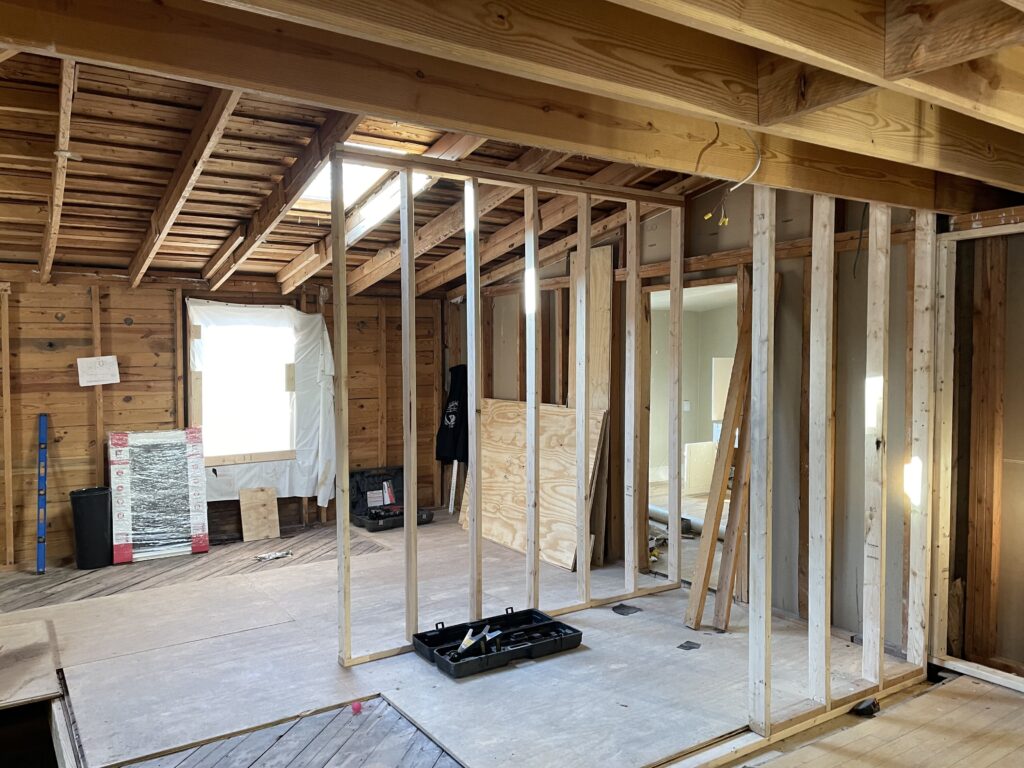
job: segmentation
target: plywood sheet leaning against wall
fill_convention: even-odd
[[[483,399],[481,403],[481,465],[483,481],[482,510],[483,535],[489,540],[526,553],[525,474],[525,402]],[[544,562],[571,569],[576,560],[575,409],[541,403],[540,410],[540,494],[540,557]],[[596,460],[605,430],[606,410],[591,410],[589,421],[589,467],[593,486]],[[468,482],[463,496],[462,521],[466,527],[466,504],[473,489]]]

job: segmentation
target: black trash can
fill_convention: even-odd
[[[79,569],[92,569],[112,565],[112,514],[111,489],[104,487],[73,490],[70,495],[73,516],[76,564]]]

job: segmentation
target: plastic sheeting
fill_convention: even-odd
[[[295,370],[294,393],[295,426],[294,437],[295,459],[211,467],[206,468],[206,493],[209,501],[238,500],[240,488],[274,487],[280,497],[317,497],[317,504],[325,507],[334,495],[336,460],[334,445],[334,363],[325,322],[321,315],[302,313],[288,306],[243,305],[192,299],[187,299],[190,324],[205,327],[253,325],[292,328],[295,336]],[[203,371],[203,339],[193,338],[190,350],[190,371]]]
[[[112,492],[113,536],[113,563],[124,563],[142,559],[208,551],[209,545],[203,463],[202,433],[199,428],[154,432],[111,432],[108,445]]]

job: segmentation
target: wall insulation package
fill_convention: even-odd
[[[188,553],[208,552],[209,548],[202,434],[200,427],[190,429],[150,432],[113,432],[109,434],[109,454],[113,515],[113,560],[115,564]]]

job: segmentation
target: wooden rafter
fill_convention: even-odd
[[[383,220],[399,209],[399,173],[395,171],[387,174],[371,193],[353,207],[346,215],[346,244],[351,247],[371,231]],[[324,241],[326,247],[314,243],[277,272],[277,279],[284,294],[290,293],[330,263],[331,250],[328,236]],[[446,133],[424,152],[424,156],[452,160],[457,160],[471,154],[485,141],[481,138],[457,133]],[[420,191],[425,191],[438,180],[431,178]]]
[[[771,54],[765,54],[758,66],[759,123],[764,126],[779,123],[800,115],[846,102],[873,90],[877,86],[798,61]]]
[[[417,289],[420,295],[435,289],[465,274],[464,249],[459,249],[426,267],[418,272]],[[479,262],[481,266],[493,261],[514,248],[521,246],[525,240],[525,220],[517,219],[491,235],[481,243]],[[567,221],[577,215],[579,199],[577,195],[556,195],[539,208],[539,229],[542,233]],[[612,164],[591,175],[587,181],[603,184],[626,185],[635,183],[650,174],[649,170],[621,164]]]
[[[62,60],[60,70],[59,99],[59,110],[55,148],[49,211],[39,263],[40,281],[44,283],[48,282],[54,261],[61,220],[69,154],[71,115],[75,89],[77,68],[75,62],[70,60]]]
[[[203,277],[209,280],[211,290],[216,290],[250,257],[299,199],[307,187],[321,170],[328,164],[331,152],[337,144],[345,141],[355,129],[360,119],[359,115],[347,113],[331,113],[290,168],[286,172],[247,223],[245,237],[230,256],[214,269],[204,268]]]
[[[539,262],[541,267],[548,266],[564,259],[568,253],[577,246],[578,237],[575,232],[542,248],[540,252]],[[481,277],[481,286],[488,286],[511,277],[521,278],[522,269],[521,258],[517,258],[487,272]],[[591,239],[596,240],[626,225],[627,215],[624,209],[593,222],[591,229]],[[684,194],[705,181],[697,177],[692,177],[687,179],[671,181],[661,186],[658,190],[671,194]],[[640,213],[642,220],[662,210],[656,206],[648,204],[640,204]],[[458,286],[448,293],[449,299],[463,295],[463,286]]]
[[[150,219],[149,226],[139,249],[131,260],[129,269],[131,287],[138,286],[167,236],[223,133],[241,95],[240,91],[213,88],[208,95],[166,189]]]
[[[419,229],[416,234],[415,253],[417,258],[461,230],[464,225],[464,215],[462,203],[460,200]],[[348,273],[349,295],[356,295],[392,274],[397,268],[399,248],[393,244],[382,249],[368,261]],[[533,149],[526,152],[509,165],[509,169],[531,172],[550,171],[568,156],[562,153]],[[516,189],[507,187],[492,187],[480,197],[478,204],[480,216],[485,214],[516,194]]]

